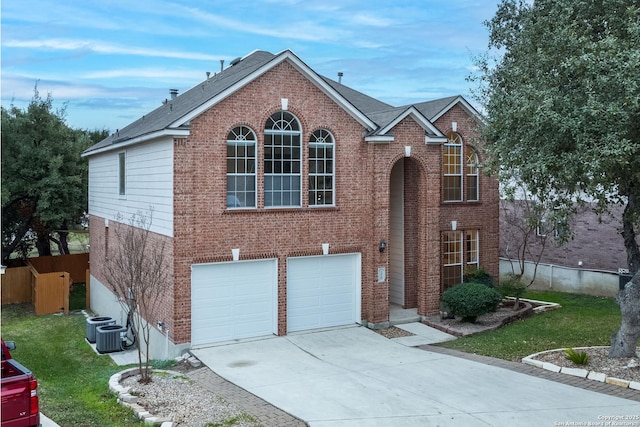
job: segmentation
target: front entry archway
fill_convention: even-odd
[[[404,308],[414,308],[418,306],[418,270],[419,257],[420,219],[419,201],[420,187],[423,183],[420,165],[414,160],[410,158],[401,158],[394,165],[390,174],[389,235],[389,303],[398,305]]]

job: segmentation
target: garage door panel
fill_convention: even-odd
[[[192,345],[203,345],[223,341],[269,335],[276,332],[277,260],[260,260],[258,261],[243,261],[227,263],[196,264],[192,266]]]
[[[360,254],[346,254],[344,255],[291,258],[288,260],[287,273],[287,330],[291,332],[319,328],[351,324],[359,321]]]

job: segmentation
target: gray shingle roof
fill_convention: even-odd
[[[235,64],[225,69],[190,89],[173,99],[169,99],[159,107],[89,148],[82,155],[89,155],[93,152],[108,147],[154,134],[154,132],[188,130],[188,123],[181,123],[180,119],[192,112],[266,65],[279,56],[269,52],[257,50],[248,55]],[[379,127],[372,131],[373,135],[407,110],[411,106],[395,107],[364,94],[326,77],[319,76],[322,80],[359,111]],[[454,96],[437,100],[414,104],[417,110],[430,120],[457,97]]]

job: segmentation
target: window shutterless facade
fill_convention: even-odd
[[[454,132],[450,132],[447,136],[448,140],[444,145],[443,162],[443,201],[462,201],[462,158],[463,150],[462,139],[460,135]]]
[[[280,111],[269,118],[265,127],[264,158],[264,207],[292,207],[301,206],[301,130],[297,118],[287,111]]]
[[[478,156],[475,150],[470,147],[466,147],[467,151],[466,160],[466,185],[467,201],[479,201],[479,185],[478,162]]]
[[[443,291],[450,287],[463,282],[464,270],[473,270],[479,268],[479,230],[465,230],[463,231],[446,231],[442,233],[443,274],[442,280],[443,286]]]
[[[308,175],[309,185],[308,202],[309,206],[325,206],[334,204],[334,138],[327,130],[319,129],[312,134],[309,143],[309,166]]]
[[[251,129],[245,126],[238,126],[231,130],[227,138],[227,208],[256,208],[256,135]]]
[[[126,195],[126,152],[118,152],[118,181],[119,195],[122,196]]]

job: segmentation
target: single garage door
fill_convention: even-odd
[[[191,341],[193,346],[201,346],[217,342],[269,335],[277,333],[277,261],[273,259],[254,261],[241,261],[220,263],[198,264],[192,265],[191,283],[192,289]]]
[[[351,324],[360,322],[360,263],[360,254],[335,255],[288,258],[287,263],[287,331],[290,332]]]

